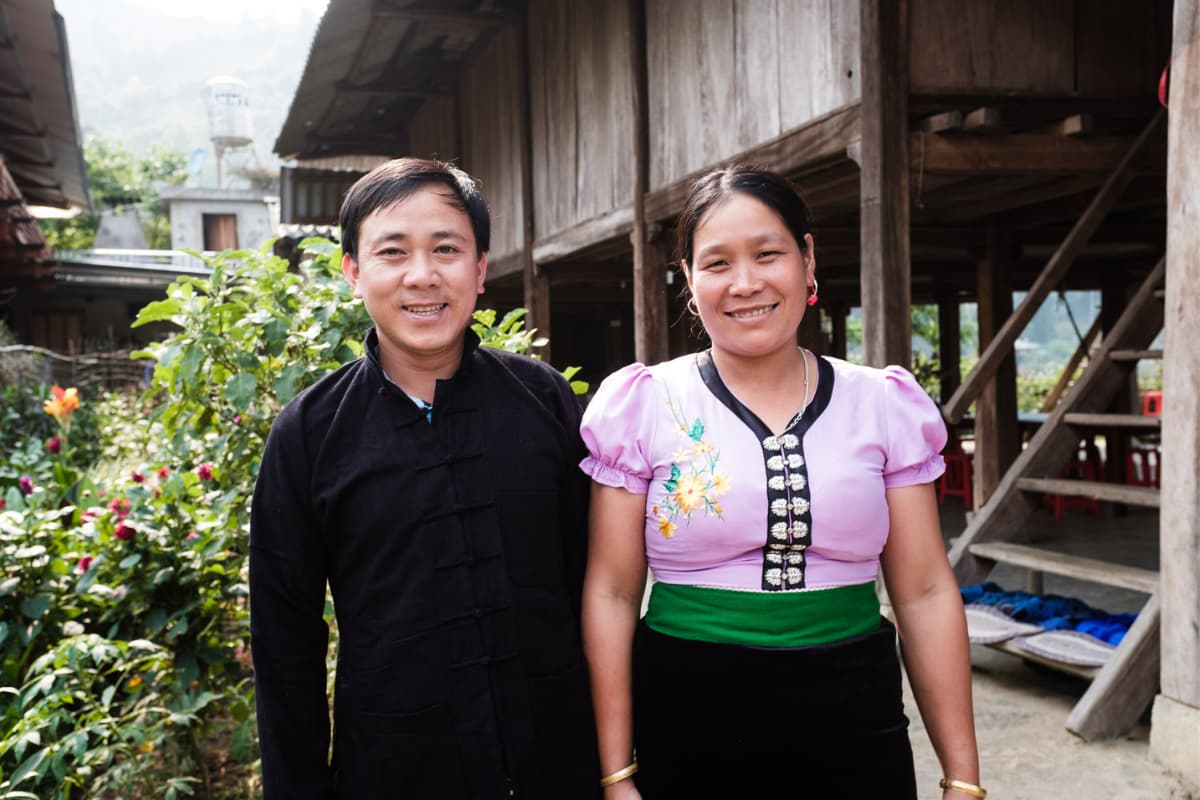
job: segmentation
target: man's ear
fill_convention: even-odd
[[[485,285],[488,262],[487,255],[489,255],[485,252],[481,254],[478,264],[477,294],[483,294],[485,290]]]
[[[361,299],[361,294],[358,287],[359,273],[359,267],[355,258],[348,254],[343,254],[342,263],[342,271],[351,287],[355,298]]]

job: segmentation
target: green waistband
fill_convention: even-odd
[[[654,583],[645,620],[649,627],[661,633],[683,639],[771,648],[801,647],[838,641],[869,633],[880,624],[880,607],[874,583],[805,591],[751,592],[672,584]]]

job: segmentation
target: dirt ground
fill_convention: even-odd
[[[983,784],[995,800],[1192,800],[1179,783],[1149,756],[1149,711],[1130,735],[1120,740],[1087,743],[1065,730],[1066,718],[1087,687],[1081,679],[1033,667],[1015,657],[981,646],[972,646],[974,700]],[[1133,509],[1118,518],[1106,506],[1104,520],[1094,520],[1081,512],[1068,512],[1061,522],[1054,522],[1047,512],[1035,512],[1028,525],[1026,541],[1060,550],[1150,568],[1158,568],[1157,512]],[[1045,592],[1073,596],[1111,612],[1137,611],[1144,599],[1142,595],[1046,575]],[[941,771],[906,686],[906,708],[912,721],[911,731],[921,799],[941,797],[937,785]],[[966,524],[961,507],[952,507],[949,500],[942,513],[943,531],[947,538],[957,535]],[[1026,589],[1027,573],[1015,568],[1000,568],[991,577],[1007,589]]]

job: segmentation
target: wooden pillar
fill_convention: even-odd
[[[1200,308],[1195,301],[1200,292],[1200,235],[1195,216],[1200,206],[1200,78],[1200,0],[1175,0],[1169,109],[1167,191],[1167,251],[1165,307],[1164,404],[1162,416],[1163,465],[1160,522],[1162,631],[1161,694],[1155,701],[1151,732],[1151,753],[1200,794],[1200,763],[1195,756],[1200,749],[1200,495],[1195,486],[1200,470],[1200,360],[1195,357],[1200,336]]]
[[[1101,293],[1101,333],[1106,337],[1127,306],[1129,298],[1129,284],[1124,270],[1117,270],[1105,276]],[[1130,444],[1130,435],[1128,429],[1108,428],[1103,430],[1105,441],[1105,462],[1103,480],[1113,483],[1124,483],[1125,460]],[[1112,413],[1130,413],[1133,407],[1133,398],[1136,394],[1137,377],[1135,368],[1130,373],[1125,390],[1117,392],[1108,410]],[[1123,516],[1128,512],[1125,504],[1113,503],[1114,516]]]
[[[797,332],[797,343],[816,354],[825,354],[829,351],[825,342],[821,327],[821,312],[818,306],[805,308],[806,309]]]
[[[911,278],[909,221],[908,96],[908,0],[860,0],[861,73],[860,238],[864,362],[872,367],[893,363],[907,367],[911,365]]]
[[[961,321],[958,297],[954,291],[938,294],[938,320],[939,336],[938,349],[940,370],[939,374],[940,392],[940,400],[944,405],[957,389],[961,382]]]
[[[979,509],[992,494],[1005,472],[1020,452],[1020,434],[1017,416],[1015,355],[1010,349],[976,401],[974,472],[974,506]],[[1009,271],[1014,260],[1014,242],[1010,233],[990,219],[987,228],[985,254],[977,266],[979,344],[981,352],[1000,329],[1013,310],[1011,285]]]
[[[632,278],[633,287],[635,359],[641,363],[652,364],[668,358],[666,262],[664,244],[658,241],[651,246],[650,237],[659,232],[649,230],[645,218],[644,201],[649,179],[648,156],[649,152],[645,15],[645,0],[628,0],[629,26],[633,106],[631,110],[634,147],[633,229],[631,233],[633,252]]]
[[[845,301],[839,300],[831,303],[829,309],[831,320],[831,333],[830,354],[836,358],[845,359],[847,350],[847,319],[849,311],[848,305]]]
[[[535,239],[535,200],[533,185],[532,127],[530,59],[531,55],[528,31],[529,20],[524,20],[520,25],[521,68],[520,87],[520,133],[522,141],[521,156],[523,232],[522,267],[524,305],[527,310],[526,328],[537,328],[539,335],[546,338],[549,343],[538,350],[538,354],[545,363],[552,363],[551,309],[550,300],[550,281],[548,273],[533,260],[533,243]]]

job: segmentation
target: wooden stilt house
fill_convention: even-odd
[[[861,307],[865,363],[911,363],[911,304],[937,303],[942,325],[943,401],[948,421],[956,424],[973,404],[977,514],[951,553],[962,580],[979,579],[998,561],[1137,585],[1150,598],[1130,644],[1095,681],[1070,724],[1085,737],[1112,735],[1127,726],[1159,689],[1188,714],[1200,714],[1200,646],[1198,634],[1197,374],[1187,337],[1196,338],[1196,312],[1181,301],[1183,287],[1197,288],[1194,234],[1196,147],[1186,139],[1197,126],[1197,0],[1046,2],[1034,0],[705,0],[443,0],[331,0],[275,150],[296,165],[286,183],[313,222],[334,221],[345,178],[312,167],[324,158],[409,154],[454,159],[482,181],[496,221],[486,305],[526,305],[533,325],[551,337],[554,363],[581,364],[591,381],[634,359],[654,362],[696,347],[680,298],[681,277],[672,261],[672,223],[695,176],[730,158],[754,162],[794,176],[812,206],[824,328],[813,314],[801,337],[814,349],[844,355],[848,311]],[[1110,564],[1057,558],[1014,545],[1020,522],[1047,488],[1151,506],[1174,491],[1179,506],[1163,513],[1164,578]],[[1017,337],[1048,293],[1064,286],[1102,291],[1101,348],[1023,453],[1017,419],[1013,349]],[[1132,423],[1131,370],[1137,359],[1163,357],[1166,373],[1164,448],[1163,492],[1048,484],[1078,445],[1080,430],[1098,427],[1118,443]],[[978,302],[982,358],[965,380],[958,382],[958,307]],[[1174,64],[1169,113],[1161,109],[1157,88],[1167,62]],[[1147,352],[1166,320],[1166,352]],[[1171,626],[1159,660],[1156,631]],[[1013,291],[1027,292],[1014,309]]]

